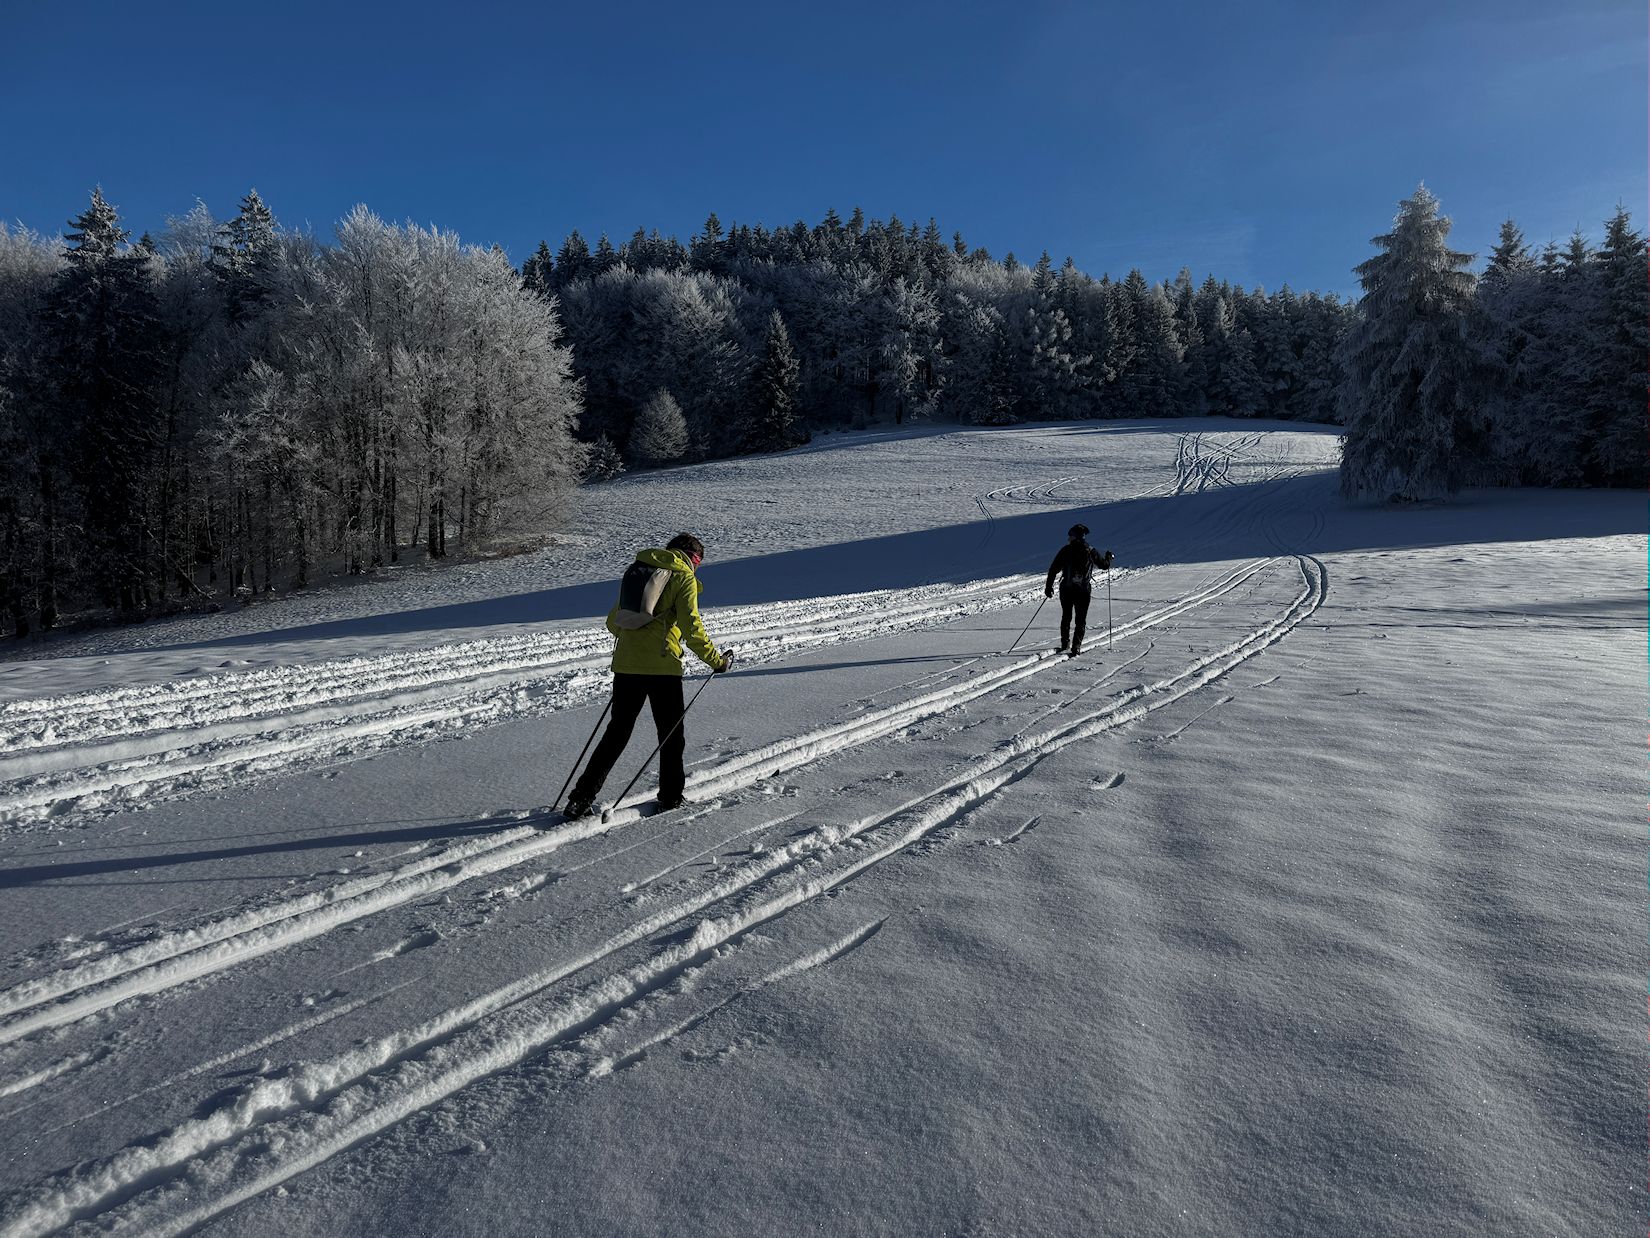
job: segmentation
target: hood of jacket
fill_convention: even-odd
[[[694,576],[694,567],[691,560],[683,553],[669,549],[644,549],[637,554],[635,561],[650,567],[685,573],[690,577]]]

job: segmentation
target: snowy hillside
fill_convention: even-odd
[[[1433,509],[1348,508],[1336,495],[1334,431],[1287,424],[1190,420],[828,436],[797,452],[664,470],[585,489],[569,530],[548,552],[312,594],[227,614],[57,640],[32,660],[0,661],[0,1233],[235,1234],[1602,1234],[1642,1227],[1643,796],[1634,734],[1642,715],[1644,508],[1633,493],[1484,491]],[[604,706],[611,641],[599,622],[629,556],[683,528],[702,536],[705,623],[739,666],[708,684],[688,720],[688,807],[650,817],[650,779],[608,815],[569,823],[546,810]],[[1074,519],[1119,556],[1079,659],[1056,656],[1057,605],[1041,603],[1043,573]],[[617,794],[651,747],[645,720],[606,790]]]

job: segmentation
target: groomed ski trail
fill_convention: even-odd
[[[583,628],[434,646],[423,650],[0,703],[0,822],[22,822],[71,811],[120,807],[177,792],[192,792],[346,758],[437,734],[580,706],[604,694],[612,639],[603,627]],[[754,665],[813,648],[884,637],[1024,602],[1038,582],[1032,575],[1017,575],[963,585],[936,585],[705,611],[707,622],[723,645],[738,645],[741,662]]]
[[[135,997],[153,994],[317,936],[347,923],[441,893],[476,878],[497,873],[639,819],[636,805],[652,797],[646,791],[615,807],[605,822],[597,816],[542,832],[534,826],[518,826],[421,856],[393,870],[356,878],[294,898],[282,899],[182,931],[163,934],[127,950],[97,956],[0,991],[0,1045],[86,1016]],[[724,797],[786,771],[875,740],[1005,688],[1067,660],[1052,653],[1041,653],[823,728],[775,742],[688,772],[687,791],[699,800]],[[1116,627],[1116,638],[1128,638],[1232,593],[1276,560],[1255,560],[1228,572],[1211,583]]]
[[[1189,697],[1277,643],[1319,608],[1327,590],[1328,572],[1317,558],[1296,556],[1302,586],[1281,615],[1170,674],[1128,690],[1099,708],[1042,732],[1011,738],[940,785],[894,808],[843,825],[825,825],[747,863],[688,898],[627,925],[591,951],[520,979],[409,1028],[365,1042],[322,1062],[303,1064],[280,1078],[260,1079],[219,1109],[97,1161],[86,1163],[11,1195],[0,1208],[0,1234],[43,1235],[79,1221],[93,1221],[101,1232],[182,1234],[457,1092],[480,1078],[511,1068],[559,1041],[601,1025],[766,923],[839,886],[952,822],[1056,753]],[[551,992],[557,984],[634,949],[657,931],[702,916],[688,935],[637,960],[617,957],[615,971],[586,980],[571,992]]]

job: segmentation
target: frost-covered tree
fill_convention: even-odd
[[[1257,288],[1247,298],[1249,325],[1255,341],[1256,366],[1263,394],[1262,416],[1281,417],[1294,416],[1294,408],[1302,380],[1300,359],[1295,350],[1295,322],[1299,315],[1299,303],[1294,293],[1286,286],[1268,297]]]
[[[144,507],[159,434],[154,398],[155,318],[151,280],[153,255],[146,249],[124,247],[129,234],[120,227],[118,214],[98,189],[66,237],[66,260],[51,297],[53,406],[61,428],[67,468],[79,506],[66,509],[54,500],[49,517],[54,525],[66,515],[79,521],[83,532],[76,564],[87,588],[105,605],[136,613],[151,602],[152,573],[146,560]]]
[[[668,391],[660,389],[650,398],[638,414],[630,438],[630,458],[637,466],[650,467],[674,463],[684,455],[688,447],[689,435],[687,423],[678,404]]]
[[[1182,413],[1191,416],[1203,416],[1208,409],[1209,370],[1205,335],[1196,309],[1196,294],[1190,270],[1182,268],[1173,285],[1174,324],[1183,359],[1181,403]]]
[[[755,371],[753,404],[745,438],[745,450],[761,452],[785,450],[801,441],[796,422],[800,370],[782,314],[777,309],[769,315],[762,358]]]
[[[578,230],[574,229],[564,240],[563,244],[555,257],[553,273],[557,287],[563,287],[577,280],[587,278],[594,274],[589,246]]]
[[[711,212],[700,233],[693,237],[689,247],[690,259],[695,269],[709,273],[718,273],[721,268],[725,243],[723,227],[716,213]]]
[[[1590,334],[1587,406],[1590,443],[1586,461],[1589,478],[1603,483],[1643,488],[1650,479],[1646,453],[1646,409],[1650,383],[1650,303],[1645,238],[1632,228],[1626,208],[1620,206],[1606,223],[1604,241],[1596,256],[1598,290],[1596,327]]]
[[[598,482],[611,480],[624,472],[623,459],[612,441],[604,435],[599,437],[586,448],[584,465],[581,474],[581,480],[588,482]]]
[[[1439,498],[1454,492],[1472,476],[1484,443],[1483,413],[1478,399],[1482,375],[1477,349],[1469,334],[1474,278],[1468,268],[1473,256],[1447,247],[1451,221],[1439,214],[1438,201],[1423,185],[1401,204],[1391,232],[1372,239],[1381,251],[1355,268],[1364,291],[1359,318],[1346,339],[1342,355],[1348,376],[1340,398],[1346,425],[1341,472],[1342,491],[1350,497],[1413,501]]]
[[[541,240],[535,251],[525,262],[522,269],[522,278],[524,286],[542,298],[548,299],[554,295],[554,277],[555,265],[553,256],[546,241]]]
[[[1241,321],[1233,298],[1220,294],[1216,298],[1207,341],[1209,372],[1208,410],[1215,415],[1239,417],[1256,417],[1265,412],[1265,390],[1256,361],[1256,351],[1253,336]]]
[[[1174,320],[1174,313],[1163,287],[1149,283],[1136,268],[1130,272],[1123,285],[1133,340],[1133,355],[1123,381],[1124,398],[1132,416],[1167,417],[1179,415],[1184,381],[1183,356]]]

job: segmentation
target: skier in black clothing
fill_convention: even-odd
[[[1056,554],[1048,572],[1044,597],[1053,597],[1056,574],[1060,575],[1060,598],[1062,611],[1059,652],[1068,652],[1073,657],[1080,655],[1091,593],[1092,570],[1096,567],[1109,571],[1114,559],[1111,551],[1096,552],[1085,540],[1089,530],[1081,523],[1069,529],[1067,544]],[[1075,631],[1071,623],[1075,616]]]

